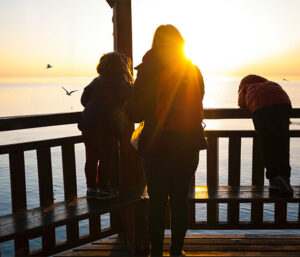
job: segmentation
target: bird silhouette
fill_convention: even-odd
[[[47,64],[46,69],[52,68],[53,66],[49,64]]]
[[[289,82],[286,78],[282,78],[283,81]]]
[[[63,87],[61,87],[65,90],[66,94],[66,95],[70,96],[71,94],[79,90],[75,90],[69,91]]]

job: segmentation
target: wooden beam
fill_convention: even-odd
[[[132,133],[134,130],[134,123],[129,122],[126,118],[124,129],[120,141],[120,194],[131,188],[137,188],[142,190],[145,188],[146,184],[141,160],[136,151],[130,144],[130,140]],[[113,5],[114,41],[114,50],[124,54],[132,60],[132,30],[131,7],[131,0],[115,0]],[[146,220],[146,216],[137,215],[137,213],[143,213],[146,211],[144,205],[137,207],[131,207],[124,213],[123,222],[124,231],[121,235],[127,242],[133,254],[138,254],[148,247],[147,245]],[[138,207],[141,210],[137,211]],[[135,229],[139,227],[141,229]]]
[[[78,122],[81,112],[74,112],[70,113],[45,114],[31,115],[27,115],[11,117],[0,117],[0,131],[6,131],[22,129],[51,126],[63,125],[70,124],[74,124]],[[204,115],[205,119],[249,119],[252,117],[248,110],[243,109],[225,108],[220,109],[204,109]],[[132,55],[131,43],[127,42],[125,47],[119,44],[115,46],[115,50],[120,51],[131,57]],[[291,112],[291,118],[300,118],[300,108],[294,108]],[[114,41],[121,41],[120,39]]]
[[[128,57],[132,59],[132,30],[131,7],[131,0],[110,0],[108,1],[112,4],[113,2],[113,20],[114,28],[113,26],[114,36],[114,50],[120,52],[124,54]]]
[[[115,3],[115,0],[106,0],[110,7],[113,8]]]

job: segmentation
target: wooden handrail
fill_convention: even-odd
[[[8,117],[4,117],[0,118],[0,131],[8,131],[21,129],[36,128],[41,127],[62,125],[75,124],[78,122],[81,112],[74,112],[70,113],[47,114],[33,115],[16,116]],[[245,109],[222,108],[220,109],[204,109],[204,119],[247,119],[251,118],[251,114]],[[291,114],[291,118],[300,118],[300,108],[293,108]]]
[[[9,131],[14,130],[34,128],[52,126],[62,125],[75,124],[78,122],[81,112],[75,112],[71,113],[48,114],[34,115],[15,116],[11,117],[4,117],[0,118],[0,131]]]

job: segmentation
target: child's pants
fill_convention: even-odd
[[[290,178],[291,171],[289,151],[290,151],[289,127],[290,121],[289,122],[291,107],[287,104],[279,104],[256,110],[253,115],[253,120],[256,132],[261,143],[264,160],[264,165],[266,169],[266,175],[267,179],[272,179],[280,175]]]
[[[87,187],[90,188],[106,188],[112,174],[112,170],[116,167],[115,165],[117,162],[117,153],[118,137],[112,133],[94,128],[89,128],[82,131],[83,140],[85,145],[86,154],[86,158],[85,171]]]

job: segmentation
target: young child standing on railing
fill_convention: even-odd
[[[290,144],[289,131],[291,104],[289,97],[282,87],[276,83],[256,75],[248,75],[241,80],[239,88],[239,92],[238,105],[242,108],[248,108],[253,115],[253,120],[254,126],[261,144],[264,160],[264,166],[266,169],[266,177],[269,179],[270,189],[282,194],[293,196],[293,189],[290,184],[290,176],[291,172],[289,150]]]
[[[130,95],[133,78],[131,74],[131,60],[124,55],[116,52],[111,52],[102,56],[97,67],[98,76],[85,88],[81,98],[81,102],[84,108],[79,121],[78,127],[82,132],[83,139],[86,151],[86,158],[85,171],[87,186],[87,198],[107,199],[118,195],[118,191],[111,188],[112,172],[115,167],[116,157],[118,150],[118,140],[122,132],[124,121],[124,109],[125,103]]]

